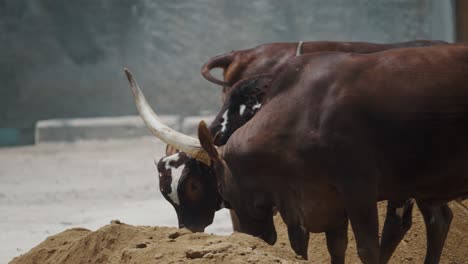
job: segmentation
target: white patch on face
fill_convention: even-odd
[[[228,111],[230,110],[226,110],[223,115],[222,117],[223,119],[223,123],[221,124],[222,128],[221,127],[221,132],[223,132],[227,129],[226,128],[228,121]]]
[[[240,110],[239,111],[241,116],[242,116],[246,108],[247,107],[243,104],[241,105],[240,106]]]
[[[225,205],[224,200],[222,200],[220,204],[220,209],[222,209],[226,208]]]
[[[180,205],[178,194],[177,190],[180,178],[182,175],[183,169],[185,168],[185,164],[183,164],[177,168],[171,167],[171,174],[172,178],[171,187],[171,193],[168,194],[168,195],[175,204]]]
[[[404,206],[397,208],[396,211],[396,215],[400,217],[398,218],[402,218],[403,217],[404,207]]]
[[[179,159],[179,153],[175,154],[170,156],[163,159],[162,161],[165,162],[165,167],[166,169],[171,171],[171,179],[172,177],[171,186],[171,191],[168,195],[169,197],[175,204],[180,205],[180,203],[177,190],[180,178],[181,178],[184,167],[185,169],[185,164],[183,164],[178,167],[177,168],[172,165],[168,164],[172,161],[177,162]]]
[[[435,218],[434,215],[432,216],[431,217],[429,224],[433,224],[435,222]]]
[[[262,106],[261,105],[258,101],[252,108],[253,110],[258,109]]]
[[[171,161],[177,162],[178,161],[180,157],[179,158],[179,153],[176,153],[172,155],[164,158],[163,157],[162,162],[166,163],[165,164],[165,168],[168,170],[172,167],[169,165]]]

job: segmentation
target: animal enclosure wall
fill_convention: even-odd
[[[32,1],[0,0],[0,138],[11,137],[13,143],[31,140],[30,132],[37,120],[53,118],[128,115],[136,112],[121,68],[128,67],[133,71],[149,100],[160,112],[174,114],[197,114],[203,110],[214,111],[219,105],[220,89],[204,80],[199,74],[200,66],[212,56],[236,49],[242,49],[266,42],[310,40],[340,40],[353,41],[396,42],[417,39],[440,39],[452,41],[454,33],[453,1],[425,0],[393,0],[383,1],[361,0],[293,1],[271,0],[235,1],[226,0],[166,1],[138,0],[134,1],[116,0],[100,0],[66,1],[54,0]]]

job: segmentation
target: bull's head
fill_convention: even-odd
[[[183,152],[178,152],[172,155],[164,157],[156,164],[159,172],[159,182],[160,190],[166,200],[170,202],[176,211],[180,228],[186,227],[193,232],[203,232],[206,227],[212,223],[215,212],[221,208],[222,201],[216,189],[217,184],[211,168],[195,159],[193,159],[187,154]]]
[[[242,126],[250,120],[261,107],[264,95],[268,88],[271,81],[271,75],[262,75],[238,81],[233,87],[227,96],[223,106],[219,113],[214,120],[211,126],[211,130],[216,135],[214,143],[218,146],[224,145],[235,130]]]
[[[149,105],[129,70],[125,70],[136,104],[138,111],[144,122],[153,134],[166,143],[188,154],[199,163],[203,163],[204,167],[200,167],[200,177],[198,183],[218,182],[217,188],[220,195],[232,205],[238,215],[242,231],[249,234],[260,237],[272,245],[276,240],[276,232],[273,224],[272,205],[264,194],[254,192],[250,193],[240,193],[241,188],[232,176],[228,166],[214,145],[211,136],[210,132],[204,123],[201,124],[199,131],[203,147],[198,139],[180,133],[170,128],[162,122]],[[197,203],[191,203],[197,199],[199,205],[206,202],[205,198],[199,199],[198,187],[202,186],[194,182],[191,177],[185,177],[184,171],[188,167],[181,168],[182,164],[187,164],[187,160],[179,155],[161,160],[158,164],[162,180],[160,187],[164,197],[170,201],[176,209],[181,226],[190,227],[187,223],[191,224],[195,221],[185,220],[180,220],[194,218],[194,209],[187,210],[188,207],[182,207],[182,200],[186,204],[194,204],[196,209]],[[198,226],[202,226],[212,221],[212,216],[209,221],[197,222],[192,225],[196,231],[202,230]],[[217,208],[219,199],[212,197],[208,203]],[[193,192],[190,198],[184,194]],[[209,181],[204,177],[212,177]],[[185,188],[189,188],[188,193]]]

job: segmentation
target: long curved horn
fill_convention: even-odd
[[[212,58],[207,62],[204,64],[201,70],[201,75],[207,80],[216,84],[224,86],[229,86],[229,84],[216,78],[212,76],[210,71],[214,68],[223,68],[224,70],[231,64],[234,59],[232,52],[231,53],[220,55]]]
[[[210,166],[210,159],[208,155],[201,146],[199,140],[196,138],[185,135],[172,129],[163,123],[149,105],[145,97],[133,76],[129,70],[125,68],[124,70],[127,78],[130,84],[131,90],[133,94],[137,109],[141,117],[148,128],[154,135],[167,144],[171,145],[184,152],[188,153],[194,158]]]

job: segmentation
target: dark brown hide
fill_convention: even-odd
[[[236,83],[227,95],[227,99],[212,123],[210,131],[216,135],[214,141],[215,145],[220,146],[224,145],[235,130],[236,130],[250,120],[261,107],[265,93],[268,91],[268,88],[272,79],[272,75],[261,75],[258,76],[242,80]]]
[[[444,45],[435,47],[401,49],[366,55],[335,53],[325,53],[296,57],[284,64],[279,74],[273,81],[260,111],[247,123],[233,134],[225,146],[220,147],[221,158],[213,158],[222,196],[238,212],[240,222],[259,221],[262,216],[267,217],[264,208],[275,204],[287,224],[299,225],[311,232],[323,232],[340,227],[347,215],[350,220],[356,237],[359,256],[364,263],[379,263],[379,250],[376,202],[383,199],[402,200],[413,197],[428,204],[439,205],[468,193],[468,89],[466,85],[468,68],[468,47],[463,45]],[[271,230],[257,230],[256,233],[269,233]]]

